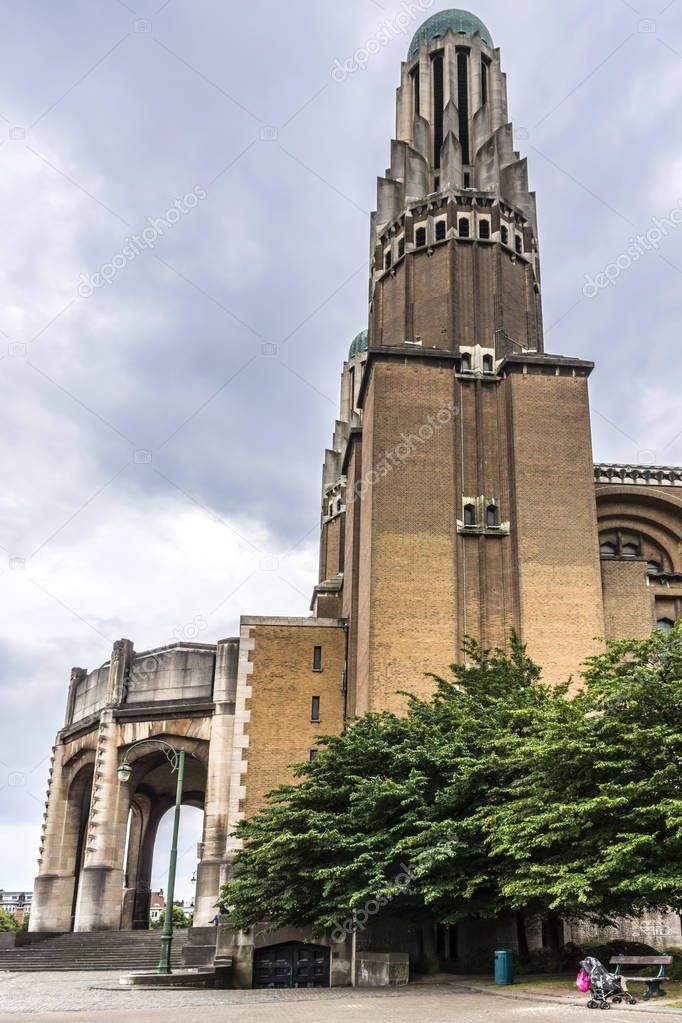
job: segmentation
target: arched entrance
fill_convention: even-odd
[[[158,749],[146,753],[142,752],[133,763],[133,775],[128,784],[130,804],[124,865],[121,925],[122,929],[148,929],[149,915],[155,847],[159,825],[165,814],[175,805],[176,774],[171,773],[166,757]],[[204,810],[206,786],[206,769],[205,764],[198,753],[186,758],[182,805]],[[159,849],[157,856],[163,865],[160,872],[166,874],[170,846],[168,842],[168,848]],[[183,850],[179,847],[179,860]],[[193,855],[196,861],[196,844]]]
[[[256,949],[254,953],[253,988],[297,988],[330,987],[330,948],[323,946],[305,944],[301,942],[288,943]]]

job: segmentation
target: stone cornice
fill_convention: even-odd
[[[594,469],[595,473],[595,483],[600,484],[613,484],[643,486],[682,487],[682,467],[641,466],[608,464],[597,464]]]

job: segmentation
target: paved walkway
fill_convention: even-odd
[[[482,991],[477,993],[457,985],[427,985],[390,990],[349,990],[199,991],[165,990],[132,991],[118,986],[118,973],[0,973],[0,1023],[39,1023],[141,1023],[247,1023],[366,1023],[459,1023],[543,1023],[571,1023],[588,1012],[584,1006],[569,1006],[523,997],[506,998]],[[613,1023],[624,1023],[629,1011],[612,1009],[609,1018]],[[629,1012],[630,1021],[642,1021],[642,1015]],[[682,1011],[667,1016],[682,1022]]]

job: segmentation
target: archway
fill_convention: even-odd
[[[159,827],[166,814],[174,807],[177,776],[171,772],[166,756],[160,750],[152,750],[148,753],[143,752],[133,762],[133,775],[128,785],[130,802],[124,863],[124,873],[121,927],[125,929],[147,929],[149,924],[152,878]],[[186,759],[179,845],[179,861],[181,850],[189,850],[189,835],[197,829],[186,820],[183,825],[184,808],[191,807],[200,811],[203,819],[206,785],[206,770],[204,762],[196,756],[187,755]],[[170,842],[169,836],[167,841],[163,837],[158,844],[159,851],[156,857],[156,871],[164,877],[167,871]],[[197,841],[191,847],[194,857],[192,871],[196,865]]]
[[[69,786],[62,844],[62,855],[68,858],[73,868],[73,888],[70,915],[70,930],[74,930],[78,894],[84,857],[85,844],[92,792],[94,773],[94,762],[89,762],[80,767],[76,772]]]

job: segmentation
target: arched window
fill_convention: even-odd
[[[333,503],[331,500],[329,503],[328,513],[329,517],[332,517],[334,513],[334,508]]]
[[[501,240],[504,245],[509,245],[509,231],[506,226],[502,225],[501,228]]]
[[[639,556],[639,548],[636,544],[632,543],[625,543],[622,548],[622,553],[623,557],[631,558],[635,558]]]
[[[445,240],[446,236],[446,224],[445,220],[439,220],[436,224],[436,241],[441,241]]]
[[[667,635],[671,633],[675,623],[670,619],[664,618],[657,621],[657,628],[662,631]]]
[[[426,244],[426,229],[423,227],[416,229],[415,242],[416,247],[424,247]]]
[[[470,227],[468,218],[463,217],[459,219],[458,232],[459,230],[459,236],[463,238],[470,238]]]
[[[460,371],[464,373],[471,371],[471,357],[468,353],[464,353],[461,357],[460,366]]]
[[[498,511],[497,507],[493,505],[489,505],[486,511],[486,524],[487,528],[497,528],[499,524]]]
[[[519,254],[523,254],[523,240],[521,236],[517,234],[516,238],[515,243],[516,252]]]
[[[464,508],[464,527],[472,527],[476,525],[476,510],[474,504],[467,504]]]
[[[615,556],[617,553],[617,548],[615,543],[608,541],[604,541],[600,546],[601,555],[607,557]]]
[[[487,220],[481,220],[479,224],[479,235],[482,240],[490,240],[490,222]]]
[[[494,358],[490,355],[485,355],[483,358],[483,369],[484,373],[494,373]]]
[[[653,575],[657,575],[662,573],[663,569],[661,562],[654,560],[649,560],[647,566],[647,570],[648,574]]]

